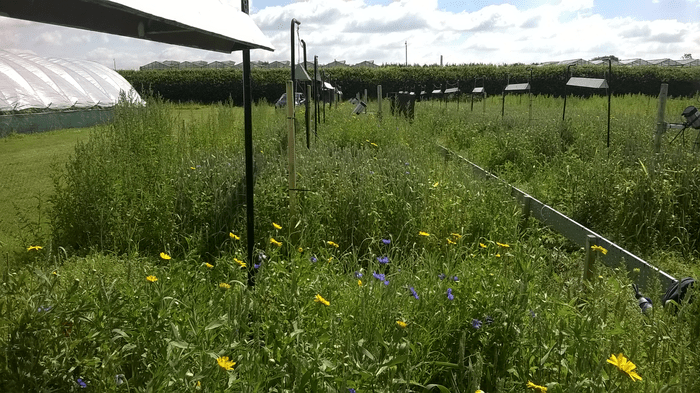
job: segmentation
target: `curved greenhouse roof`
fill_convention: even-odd
[[[31,109],[48,109],[59,110],[114,106],[119,100],[122,93],[132,102],[143,103],[142,99],[129,83],[118,73],[100,64],[88,61],[51,58],[44,58],[27,54],[14,54],[0,50],[0,111],[4,112]]]

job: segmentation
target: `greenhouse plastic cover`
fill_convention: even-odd
[[[51,109],[58,110],[113,106],[119,102],[120,94],[132,102],[142,104],[143,100],[128,82],[116,72],[100,64],[88,61],[51,58],[43,58],[28,54],[14,54],[0,50],[0,111],[16,111],[28,109]]]

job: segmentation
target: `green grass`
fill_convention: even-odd
[[[245,260],[245,221],[238,187],[243,167],[240,109],[213,106],[205,119],[182,123],[174,106],[158,103],[142,109],[122,108],[114,125],[76,146],[54,195],[54,227],[40,239],[44,247],[7,260],[0,292],[0,391],[80,391],[79,379],[96,391],[304,391],[343,392],[450,391],[523,392],[529,380],[554,392],[694,391],[698,389],[698,303],[684,306],[678,315],[661,308],[658,284],[644,292],[655,302],[652,314],[642,315],[631,292],[631,280],[622,270],[599,267],[595,281],[581,282],[583,251],[532,221],[524,230],[519,210],[502,184],[474,179],[458,161],[445,161],[434,148],[437,140],[459,150],[510,181],[538,192],[533,194],[580,215],[574,207],[618,184],[583,177],[589,168],[612,163],[592,136],[601,130],[591,122],[561,130],[553,121],[541,127],[523,127],[522,114],[501,123],[493,100],[484,116],[421,102],[413,124],[386,114],[381,123],[374,114],[353,116],[347,103],[330,112],[310,150],[297,135],[298,211],[288,210],[285,114],[263,105],[254,107],[256,169],[256,255],[265,255],[242,269],[235,260]],[[594,188],[567,202],[555,190],[570,183],[558,179],[568,169]],[[621,352],[636,364],[643,381],[636,383],[605,360]],[[598,111],[600,101],[572,101],[572,108]],[[216,359],[225,356],[237,363],[231,371],[218,367]],[[634,168],[635,157],[627,162],[621,154],[614,168]],[[250,271],[255,271],[255,289],[245,287]],[[313,300],[318,294],[331,303],[327,306]],[[558,111],[554,103],[542,116]],[[173,259],[162,260],[159,253],[167,252]],[[658,251],[670,256],[673,248]]]

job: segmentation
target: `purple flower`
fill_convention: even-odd
[[[354,388],[348,388],[348,392],[351,393],[356,393],[356,392]]]
[[[358,279],[359,279],[363,277],[363,274],[361,272],[357,271],[354,273],[354,277]]]
[[[389,258],[386,256],[382,257],[377,257],[377,259],[381,264],[385,264],[389,263]]]
[[[409,289],[414,297],[415,299],[419,299],[419,296],[415,290],[414,287],[410,287]]]
[[[373,272],[373,277],[381,281],[384,281],[385,279],[385,274],[379,274],[375,272]]]
[[[261,265],[260,263],[256,264],[253,265],[255,269],[259,269]]]
[[[39,313],[44,312],[46,312],[52,309],[51,305],[46,307],[39,307],[38,310]]]
[[[389,280],[385,280],[383,283],[388,286],[389,284]]]
[[[317,262],[317,258],[314,256],[313,255],[310,259],[310,260],[312,263],[316,263]]]
[[[77,382],[80,386],[82,388],[86,388],[87,386],[87,385],[80,377],[79,379],[78,377]]]
[[[391,242],[391,240],[389,239],[382,239],[382,243],[386,245],[389,245]]]
[[[440,280],[444,280],[446,277],[447,276],[443,273],[440,273],[438,276],[438,277]]]
[[[477,319],[473,319],[471,323],[473,328],[475,329],[479,329],[482,325],[482,323],[481,321]]]
[[[447,293],[448,300],[452,301],[454,298],[453,294],[452,293],[452,288],[448,288]]]
[[[459,281],[459,278],[456,276],[454,276],[453,279],[456,283],[457,282]]]

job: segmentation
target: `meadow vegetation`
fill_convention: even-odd
[[[331,392],[363,391],[519,392],[547,387],[549,392],[688,392],[700,389],[699,303],[683,305],[676,314],[661,308],[659,284],[645,290],[654,302],[653,312],[642,314],[632,294],[633,274],[600,266],[593,282],[581,281],[583,250],[533,221],[524,223],[504,184],[476,179],[458,160],[447,160],[437,152],[436,142],[449,147],[679,277],[697,274],[697,161],[689,146],[665,136],[662,156],[651,154],[655,99],[641,96],[615,98],[610,150],[605,146],[605,100],[569,100],[566,122],[561,123],[560,100],[537,97],[533,121],[528,124],[526,98],[507,97],[506,118],[500,119],[500,98],[489,99],[485,113],[464,103],[419,102],[414,122],[375,113],[353,116],[348,103],[329,111],[307,151],[300,131],[297,140],[298,211],[288,211],[286,115],[267,105],[254,106],[256,260],[246,261],[242,110],[228,105],[209,106],[201,116],[187,120],[178,115],[179,106],[152,99],[147,107],[119,107],[114,124],[93,129],[53,174],[49,225],[20,248],[5,249],[0,294],[0,391],[224,391]],[[680,113],[689,100],[670,100],[668,114]],[[255,287],[247,287],[248,271],[255,272]],[[620,353],[637,367],[619,361]]]

